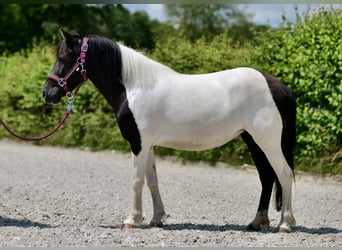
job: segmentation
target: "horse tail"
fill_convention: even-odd
[[[282,83],[276,78],[269,74],[265,72],[260,71],[266,79],[268,84],[274,101],[277,107],[282,119],[283,125],[281,144],[282,151],[287,162],[293,172],[293,178],[294,176],[294,151],[296,143],[296,102],[295,97],[288,87]],[[278,178],[276,178],[274,190],[275,194],[276,211],[280,211],[282,206],[282,189]]]

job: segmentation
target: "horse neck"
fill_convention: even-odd
[[[89,47],[86,59],[86,67],[88,76],[91,81],[100,92],[115,111],[118,109],[118,100],[122,100],[123,91],[123,87],[121,83],[122,79],[122,66],[120,49],[118,45],[108,39],[103,38],[95,36],[89,36]]]
[[[112,107],[115,113],[120,109],[121,102],[125,101],[126,91],[127,89],[138,88],[144,88],[152,86],[157,83],[178,74],[170,68],[148,58],[142,54],[131,49],[123,45],[115,43],[107,39],[96,37],[90,39],[91,43],[89,49],[86,60],[88,65],[87,72],[90,79]]]
[[[152,86],[161,81],[172,77],[178,73],[170,68],[151,59],[142,54],[134,50],[123,45],[119,44],[121,52],[122,60],[122,82],[126,88],[144,88]]]

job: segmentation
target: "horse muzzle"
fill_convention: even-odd
[[[42,96],[45,103],[48,104],[56,104],[60,103],[62,95],[60,93],[60,89],[57,87],[53,87],[49,88],[44,88],[42,92]]]

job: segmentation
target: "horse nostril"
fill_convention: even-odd
[[[46,97],[46,93],[44,89],[42,92],[42,97],[45,98]]]

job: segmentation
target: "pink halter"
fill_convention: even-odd
[[[60,77],[55,74],[51,72],[48,74],[48,78],[57,82],[59,86],[63,88],[68,99],[69,100],[73,98],[73,95],[69,88],[67,84],[67,81],[74,72],[79,70],[79,68],[83,79],[83,82],[87,81],[88,79],[84,66],[86,55],[86,53],[88,49],[88,38],[84,36],[82,44],[80,55],[73,67],[70,70],[65,76],[66,77]]]

